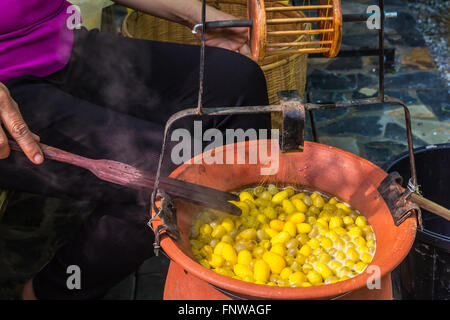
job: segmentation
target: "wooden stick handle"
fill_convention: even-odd
[[[90,170],[92,166],[94,160],[90,159],[74,154],[40,143],[38,143],[43,153],[45,158],[61,162],[70,164],[84,168]],[[20,152],[24,153],[22,149],[16,141],[8,140],[11,149]]]
[[[304,42],[285,42],[267,43],[266,46],[269,47],[280,47],[299,46],[309,46],[331,44],[334,42],[330,41],[306,41]]]
[[[425,198],[421,196],[416,193],[412,193],[410,197],[410,200],[418,205],[422,208],[430,212],[440,216],[449,221],[450,221],[450,210],[446,209],[446,208],[439,205],[432,201]]]

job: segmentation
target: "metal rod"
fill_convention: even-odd
[[[266,7],[266,12],[270,12],[289,11],[300,11],[305,10],[324,9],[330,9],[334,7],[331,5],[308,5],[306,6],[300,6],[280,7]]]
[[[370,48],[368,49],[347,50],[340,50],[338,56],[339,57],[350,57],[369,56],[377,56],[380,54],[380,50],[377,48]],[[386,56],[391,55],[395,55],[395,49],[391,48],[385,48],[385,54]],[[316,55],[312,55],[308,57],[311,58],[325,58],[321,55],[315,56]]]
[[[207,28],[205,24],[206,14],[206,0],[202,0],[202,15],[201,19],[202,27],[201,42],[200,55],[199,88],[198,100],[197,107],[197,111],[200,116],[202,113],[202,103],[204,87],[204,80],[205,58],[205,36],[206,30]],[[156,188],[153,195],[151,196],[156,196],[157,187],[157,183],[154,184]]]
[[[372,47],[368,49],[348,50],[340,50],[336,57],[349,57],[370,56],[377,56],[381,53],[378,48],[373,49]],[[394,70],[395,66],[395,48],[384,48],[385,60],[384,59],[385,70]],[[320,58],[324,59],[325,57],[321,54],[311,54],[307,57],[312,58]]]
[[[282,31],[271,31],[267,32],[267,35],[279,36],[288,35],[293,35],[312,34],[318,34],[334,32],[334,29],[319,29],[317,30],[302,30]]]
[[[366,13],[362,14],[346,14],[342,16],[343,22],[360,22],[367,21],[368,18],[376,14],[374,13]],[[397,16],[397,12],[384,12],[385,18],[396,18]]]
[[[399,99],[394,98],[386,96],[385,98],[384,96],[383,102],[389,103],[398,104],[403,107],[405,116],[406,130],[407,135],[408,151],[410,160],[411,176],[412,182],[414,186],[417,186],[417,177],[415,163],[412,133],[411,120],[411,118],[409,110],[405,103]]]
[[[307,17],[305,18],[289,18],[271,19],[267,19],[266,22],[267,25],[276,24],[285,24],[294,23],[311,22],[328,21],[332,21],[334,17]]]
[[[308,112],[310,119],[311,129],[313,141],[319,143],[316,127],[314,117],[314,115],[312,110],[308,110]]]
[[[314,45],[331,44],[334,42],[330,40],[331,41],[319,41],[301,42],[294,42],[276,43],[269,43],[265,46],[270,47],[276,47],[295,46],[301,46]]]
[[[205,22],[206,28],[222,28],[245,27],[252,27],[254,21],[250,20],[224,20],[222,21],[215,21]],[[329,21],[333,20],[333,17],[307,17],[305,18],[294,18],[272,19],[267,20],[267,24],[281,24],[285,23],[308,22]],[[365,21],[371,16],[375,14],[371,13],[368,13],[366,14],[351,14],[343,15],[343,22],[360,22]],[[390,18],[397,17],[397,12],[385,12],[385,18]],[[203,24],[196,24],[193,29],[193,33],[196,34],[198,29],[202,28]],[[270,9],[283,9],[275,11],[295,11],[290,8],[280,8],[277,7],[273,8],[267,8]],[[296,7],[294,7],[295,10],[302,11]],[[331,6],[323,6],[326,7],[333,7]]]
[[[384,13],[384,0],[378,0],[381,13],[380,25],[379,34],[379,52],[380,50],[379,59],[379,96],[384,103],[384,71],[385,73],[384,66],[384,58],[385,60],[384,53],[384,18],[385,20]]]
[[[210,28],[223,28],[242,27],[250,27],[254,24],[252,20],[224,20],[222,21],[216,21],[206,22],[205,24],[207,29]]]
[[[308,112],[310,119],[311,126],[312,136],[314,142],[319,142],[317,131],[315,123],[314,114],[312,110],[308,110]],[[311,95],[310,91],[306,88],[305,87],[306,94],[306,98],[307,104],[311,102]]]

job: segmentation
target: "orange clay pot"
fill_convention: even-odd
[[[334,195],[357,209],[367,218],[375,233],[376,239],[376,252],[371,263],[364,273],[350,279],[332,284],[308,287],[275,287],[244,282],[221,275],[205,268],[195,261],[190,248],[189,233],[192,222],[201,209],[191,203],[177,202],[178,209],[177,214],[178,225],[182,240],[177,242],[162,234],[161,246],[172,260],[167,278],[164,299],[228,299],[232,297],[256,299],[327,299],[340,297],[355,299],[392,299],[392,290],[389,273],[405,258],[413,243],[416,231],[416,219],[410,216],[401,226],[396,227],[386,204],[377,191],[377,187],[388,174],[372,163],[355,155],[333,147],[306,141],[304,152],[279,154],[279,169],[276,174],[268,176],[260,176],[261,164],[210,165],[204,164],[183,164],[172,173],[171,177],[227,191],[235,190],[244,186],[253,185],[263,182],[270,183],[302,185]],[[379,266],[381,281],[381,289],[367,290],[367,283],[375,274],[366,272],[371,265]],[[236,150],[244,151],[247,156],[258,152],[258,140],[235,144]],[[216,155],[224,153],[225,147],[215,148]],[[154,219],[154,228],[161,223],[158,219]],[[260,140],[259,143],[269,144],[269,140]]]

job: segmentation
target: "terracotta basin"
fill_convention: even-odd
[[[171,177],[227,191],[235,190],[245,186],[264,182],[279,184],[285,183],[305,186],[334,195],[358,209],[368,220],[374,230],[376,238],[376,252],[371,265],[379,266],[380,278],[388,275],[405,258],[413,243],[416,231],[416,221],[414,217],[409,218],[399,226],[395,226],[386,204],[377,191],[377,187],[388,174],[372,163],[355,155],[333,147],[305,141],[305,150],[301,153],[279,154],[279,170],[275,175],[261,176],[261,163],[228,165],[184,164],[172,173]],[[275,287],[253,284],[226,277],[204,268],[194,260],[189,243],[189,232],[192,221],[201,209],[191,203],[179,202],[177,219],[182,241],[178,243],[163,234],[161,244],[162,248],[173,261],[191,275],[230,293],[243,297],[265,299],[311,299],[332,298],[364,287],[374,277],[373,268],[370,273],[365,272],[351,279],[333,284],[303,288]],[[236,150],[244,151],[246,156],[258,152],[258,141],[235,144]],[[216,156],[224,153],[225,147],[215,148]],[[269,140],[260,140],[259,143],[269,144]],[[160,220],[154,220],[154,227],[160,224]],[[183,282],[177,285],[183,286]]]

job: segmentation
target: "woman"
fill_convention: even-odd
[[[102,297],[109,289],[138,268],[141,263],[153,255],[153,234],[147,226],[149,192],[138,193],[101,181],[85,170],[51,161],[45,160],[38,141],[89,157],[118,160],[154,172],[157,166],[165,123],[172,114],[182,109],[196,106],[199,78],[199,47],[124,38],[85,29],[71,30],[69,20],[71,16],[70,3],[64,0],[27,0],[19,1],[0,0],[0,160],[0,187],[60,197],[91,200],[95,205],[94,213],[88,217],[74,239],[59,250],[50,262],[23,288],[23,299],[93,299]],[[249,54],[246,28],[214,29],[205,34],[208,46],[206,52],[204,105],[214,106],[262,105],[268,103],[264,76],[256,63],[243,55]],[[181,23],[191,28],[201,21],[201,3],[196,0],[121,0],[116,2],[147,13]],[[230,117],[201,117],[204,130],[211,128],[269,128],[270,122],[267,116],[234,116]],[[81,271],[81,289],[68,289],[67,284],[67,267],[77,265]],[[207,7],[207,21],[234,19],[229,14]],[[9,150],[8,137],[19,144],[26,156]],[[175,126],[192,130],[194,119],[184,119]],[[167,175],[175,168],[174,164],[166,163],[162,173]]]

